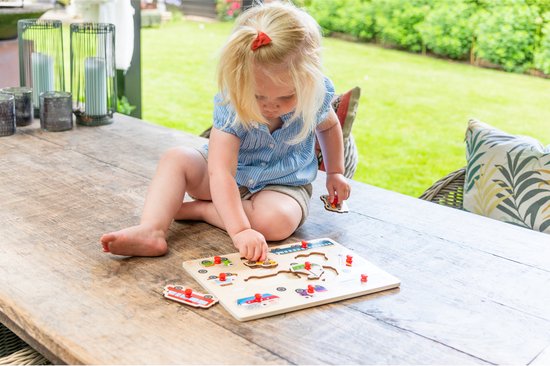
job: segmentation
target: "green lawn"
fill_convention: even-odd
[[[354,179],[367,183],[417,197],[436,180],[449,172],[465,165],[463,139],[468,119],[474,117],[510,133],[525,134],[538,138],[546,145],[550,144],[550,80],[478,68],[458,63],[381,48],[377,46],[326,38],[324,55],[326,74],[332,79],[338,91],[344,91],[358,84],[363,91],[353,131],[360,153],[360,163]],[[215,72],[217,52],[230,33],[231,23],[206,23],[178,20],[156,29],[142,29],[143,118],[155,123],[197,134],[210,125],[212,116],[212,98],[216,91]]]

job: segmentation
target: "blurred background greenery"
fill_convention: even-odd
[[[468,65],[466,61],[440,59],[370,44],[328,37],[324,41],[324,61],[326,74],[332,79],[338,91],[343,92],[354,86],[361,86],[362,92],[358,113],[352,131],[359,149],[359,167],[353,179],[417,197],[436,180],[449,172],[465,165],[463,138],[469,118],[475,117],[511,133],[526,134],[539,138],[544,143],[550,143],[550,109],[548,103],[550,80],[517,73],[510,73]],[[218,51],[230,33],[232,23],[189,20],[174,15],[173,20],[159,27],[142,29],[143,119],[198,135],[211,124],[213,104],[212,99],[216,92],[215,71]]]

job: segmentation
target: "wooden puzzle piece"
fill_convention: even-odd
[[[303,289],[299,288],[295,290],[295,292],[304,297],[308,298],[313,297],[314,293],[317,292],[326,292],[327,290],[326,288],[320,285],[308,285],[308,289]]]
[[[308,241],[302,241],[301,244],[282,247],[270,250],[270,254],[271,253],[278,255],[282,255],[295,252],[304,251],[315,248],[321,248],[321,247],[334,245],[332,241],[325,239],[319,239],[321,240],[306,242]]]
[[[232,266],[233,265],[231,261],[227,258],[226,257],[214,256],[212,260],[208,259],[203,260],[200,262],[203,267],[210,267],[216,265]]]
[[[237,305],[250,310],[256,309],[261,306],[265,307],[276,303],[279,301],[279,297],[275,295],[268,293],[260,294],[258,293],[253,296],[237,299]]]
[[[316,263],[304,262],[306,263],[291,263],[290,266],[291,271],[296,272],[301,272],[299,273],[306,272],[308,275],[308,280],[312,280],[319,279],[323,275],[324,271],[323,266]]]
[[[219,301],[213,296],[209,294],[204,294],[194,291],[190,288],[179,285],[169,284],[164,287],[163,294],[165,298],[187,305],[200,308],[208,308],[212,306]]]
[[[221,286],[227,286],[232,285],[235,281],[238,274],[234,273],[227,273],[223,272],[218,275],[209,275],[208,280],[212,281],[218,285]]]
[[[327,195],[323,195],[319,198],[323,201],[325,209],[332,212],[343,213],[347,213],[349,210],[346,201],[342,201],[338,202],[336,198],[334,203],[329,202],[328,198],[330,197]]]
[[[269,259],[264,260],[266,261],[256,261],[246,260],[245,258],[241,258],[241,261],[242,259],[244,265],[251,268],[273,268],[277,266],[278,264],[276,261]]]

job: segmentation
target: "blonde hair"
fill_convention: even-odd
[[[304,121],[303,128],[291,143],[296,143],[306,138],[315,129],[317,114],[323,104],[326,91],[321,63],[321,38],[320,27],[312,17],[304,11],[288,3],[274,2],[267,4],[259,4],[245,11],[237,20],[230,38],[222,49],[218,66],[218,86],[226,103],[231,103],[236,113],[235,120],[229,122],[240,124],[249,129],[254,122],[267,123],[257,104],[254,91],[254,67],[261,67],[268,72],[271,67],[283,66],[289,72],[295,87],[297,104],[291,122],[301,116]],[[252,44],[260,32],[265,33],[272,41],[268,44],[252,51]],[[277,81],[277,75],[271,75],[272,79]]]

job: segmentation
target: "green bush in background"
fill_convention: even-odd
[[[470,55],[474,37],[474,20],[473,16],[477,9],[477,5],[468,0],[448,0],[433,8],[426,17],[424,21],[418,27],[422,39],[426,47],[426,49],[438,55],[444,55],[450,58],[462,60],[467,59]]]
[[[475,51],[477,57],[495,64],[500,65],[507,71],[524,71],[533,65],[533,56],[536,42],[537,24],[540,20],[538,6],[528,6],[524,0],[508,0],[496,3],[486,8],[482,8],[477,14],[477,28],[475,32],[477,41]]]
[[[421,36],[416,27],[422,22],[429,11],[432,0],[372,0],[371,3],[375,19],[375,26],[376,36],[380,43],[384,44],[393,45],[415,52],[419,52],[423,50],[423,44]]]
[[[544,13],[542,18],[545,20],[543,27],[542,25],[541,34],[540,47],[536,51],[534,57],[534,64],[535,68],[541,71],[546,74],[550,75],[550,12]]]
[[[416,52],[428,51],[437,55],[453,59],[465,60],[469,58],[471,63],[501,68],[507,71],[525,72],[535,69],[547,74],[550,72],[550,0],[342,0],[300,0],[296,2],[306,7],[327,33],[334,32],[343,32],[365,41],[373,40],[384,45]]]

